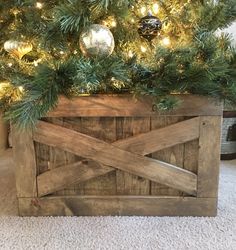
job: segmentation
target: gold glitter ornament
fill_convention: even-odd
[[[4,49],[8,52],[15,57],[19,58],[17,59],[22,59],[22,57],[31,51],[32,51],[33,47],[31,43],[24,42],[13,40],[9,40],[4,43]]]
[[[97,57],[102,58],[107,57],[111,55],[114,49],[115,45],[113,34],[111,32],[107,27],[103,25],[93,24],[85,29],[82,33],[80,37],[80,48],[84,56],[91,57]]]

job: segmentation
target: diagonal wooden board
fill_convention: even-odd
[[[163,135],[163,132],[167,132],[167,128],[159,130],[153,131],[124,140],[118,141],[111,145],[97,139],[88,136],[56,125],[50,124],[40,121],[37,127],[37,130],[34,135],[34,140],[48,145],[58,147],[75,154],[97,161],[102,164],[108,165],[128,172],[169,186],[186,192],[192,195],[196,195],[196,190],[197,176],[191,172],[181,169],[169,164],[128,152],[119,148],[126,147],[131,151],[136,151],[139,153],[149,153],[150,150],[156,150],[158,142],[156,135]],[[173,125],[174,130],[179,137],[178,143],[181,143],[195,139],[199,137],[199,118],[195,118]],[[38,177],[39,197],[54,190],[53,186],[55,181],[51,187],[44,185],[50,183],[44,180],[50,179],[50,171]],[[96,165],[96,167],[105,168],[101,171],[98,171],[100,175],[113,170],[113,168]],[[172,143],[167,140],[162,139],[162,147],[169,146],[177,142]],[[62,183],[60,177],[58,186],[56,182],[55,189],[62,184],[65,185],[66,183]],[[149,147],[145,141],[149,142],[149,138],[154,144]],[[62,169],[56,170],[63,173],[69,169]],[[85,173],[85,179],[90,177],[90,175]],[[97,170],[93,171],[89,170],[93,175]],[[143,142],[142,147],[141,148],[139,141]],[[79,167],[85,167],[80,162]],[[76,165],[71,168],[76,171]],[[67,186],[72,183],[67,182]],[[88,164],[85,168],[89,168]],[[79,177],[79,181],[83,179]],[[170,131],[168,128],[168,135]],[[77,180],[73,179],[72,182]]]

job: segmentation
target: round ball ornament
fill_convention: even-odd
[[[30,43],[19,41],[13,40],[9,40],[4,43],[4,49],[15,57],[19,58],[20,59],[25,55],[30,52],[33,48],[32,44]]]
[[[85,29],[82,33],[80,37],[80,48],[83,54],[88,57],[97,57],[102,58],[107,57],[111,55],[114,49],[115,45],[113,34],[111,32],[107,27],[103,25],[93,24]]]
[[[138,32],[140,36],[148,40],[149,41],[153,40],[158,34],[162,27],[162,23],[158,17],[153,16],[151,12],[149,12],[147,16],[143,17],[139,22],[138,27]]]

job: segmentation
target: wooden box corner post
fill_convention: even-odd
[[[25,216],[102,215],[136,215],[169,216],[215,216],[217,212],[217,203],[220,151],[220,144],[222,105],[204,97],[186,95],[182,96],[182,105],[174,111],[164,114],[157,114],[152,109],[152,101],[148,98],[141,98],[135,101],[131,96],[100,96],[80,97],[73,100],[61,99],[57,108],[48,114],[44,121],[39,121],[36,130],[25,133],[14,130],[13,137],[17,192],[20,215]]]

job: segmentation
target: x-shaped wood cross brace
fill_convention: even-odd
[[[199,138],[199,117],[180,122],[161,129],[155,130],[126,139],[120,140],[110,144],[100,140],[78,132],[56,125],[41,121],[37,124],[37,129],[33,137],[35,141],[51,146],[60,148],[76,155],[89,159],[88,161],[83,161],[51,170],[42,174],[37,177],[38,189],[38,195],[41,196],[60,190],[71,184],[82,182],[105,174],[118,169],[165,185],[185,192],[195,197],[197,189],[197,175],[191,172],[167,163],[144,156],[152,153],[172,146],[190,141]]]

